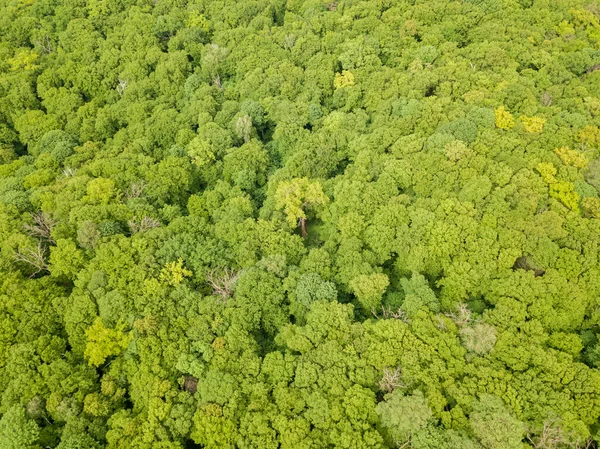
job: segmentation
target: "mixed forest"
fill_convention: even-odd
[[[0,0],[0,449],[567,449],[600,447],[600,2],[589,0]]]

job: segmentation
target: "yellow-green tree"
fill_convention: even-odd
[[[288,181],[283,181],[278,185],[275,195],[275,201],[277,209],[283,209],[287,221],[290,226],[300,226],[303,237],[307,237],[306,223],[307,217],[307,211],[324,205],[328,203],[329,199],[323,192],[321,184],[317,181],[311,181],[307,178],[295,178]]]
[[[87,342],[85,350],[85,356],[91,366],[100,366],[108,357],[121,354],[124,349],[126,349],[130,342],[132,337],[130,333],[125,332],[126,324],[120,323],[114,328],[106,328],[100,318],[96,318],[94,322],[86,331]]]

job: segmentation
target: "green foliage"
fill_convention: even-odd
[[[83,266],[85,262],[85,258],[81,250],[77,249],[75,244],[70,239],[58,239],[55,247],[52,248],[50,255],[50,271],[53,276],[65,276],[72,279],[76,278],[79,271]]]
[[[410,279],[403,278],[400,282],[405,295],[402,306],[402,310],[410,317],[415,315],[422,309],[428,309],[434,312],[438,312],[440,309],[439,301],[423,275],[417,273],[413,273]]]
[[[34,64],[40,56],[30,49],[19,49],[15,55],[7,61],[10,66],[10,69],[14,71],[18,70],[22,70],[31,71],[38,67]]]
[[[475,435],[485,448],[494,449],[506,448],[507,449],[516,449],[522,447],[522,441],[525,432],[524,425],[511,414],[500,399],[491,395],[484,395],[478,402],[474,404],[473,410],[470,415],[469,421]]]
[[[100,318],[97,318],[92,325],[86,331],[87,342],[85,352],[85,356],[91,366],[96,366],[101,365],[108,357],[120,354],[128,345],[130,340],[130,336],[124,332],[125,326],[124,322],[118,325],[113,329],[106,328]]]
[[[277,187],[275,194],[275,199],[276,207],[284,211],[288,224],[293,227],[297,224],[298,220],[307,218],[306,210],[324,205],[328,202],[328,198],[323,192],[321,184],[316,181],[310,181],[306,178],[296,178],[289,181],[282,181]]]
[[[116,194],[115,184],[113,180],[104,178],[97,178],[91,180],[88,184],[86,190],[87,195],[84,198],[90,203],[94,204],[107,205]]]
[[[600,444],[600,8],[593,0],[338,1],[294,0],[110,1],[8,0],[0,4],[0,448],[119,449],[255,449],[394,449],[592,448]]]
[[[336,73],[334,81],[334,87],[339,90],[340,88],[353,86],[355,84],[355,80],[354,75],[349,71],[345,70],[340,73]]]
[[[24,408],[19,405],[14,405],[5,412],[0,420],[0,446],[7,449],[32,449],[38,446],[34,445],[38,439],[39,429],[34,420],[27,417]]]
[[[315,301],[320,300],[325,300],[332,301],[336,299],[337,295],[337,291],[334,283],[323,280],[319,274],[315,273],[306,273],[299,278],[296,290],[296,299],[302,304],[307,307]]]
[[[377,412],[380,417],[382,425],[386,428],[395,443],[401,445],[409,441],[412,435],[427,425],[428,421],[433,417],[432,411],[428,406],[423,394],[419,391],[412,395],[405,396],[398,388],[394,392],[386,396],[385,401],[378,404],[376,408]]]
[[[170,262],[166,264],[161,271],[159,278],[170,285],[173,286],[179,285],[186,277],[190,277],[193,273],[189,270],[183,267],[183,261],[180,257],[176,262]]]
[[[508,130],[514,127],[515,123],[514,118],[511,113],[504,108],[503,105],[494,111],[495,113],[496,127],[504,130]]]
[[[380,305],[382,296],[389,284],[389,279],[385,274],[377,273],[376,274],[366,275],[361,275],[351,280],[350,286],[357,298],[359,303],[366,311],[377,310]]]

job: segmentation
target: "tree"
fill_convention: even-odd
[[[422,393],[418,391],[411,395],[405,396],[401,390],[397,389],[386,396],[386,400],[377,405],[377,413],[379,414],[382,424],[387,430],[395,443],[401,446],[411,440],[411,436],[419,430],[427,425],[428,421],[432,418],[432,413]]]
[[[84,256],[81,250],[76,247],[75,243],[68,239],[58,239],[55,247],[51,249],[49,261],[50,261],[50,271],[53,276],[66,276],[67,278],[74,279],[85,262]]]
[[[77,231],[77,240],[80,245],[84,248],[89,249],[93,249],[101,237],[100,231],[98,230],[98,226],[93,221],[89,220],[84,220],[81,224]]]
[[[404,312],[410,317],[416,314],[421,308],[426,308],[434,312],[438,312],[440,308],[438,299],[426,280],[424,276],[418,273],[413,273],[410,279],[403,278],[400,282],[405,293],[404,301],[401,307]]]
[[[95,366],[99,366],[109,357],[115,355],[119,355],[129,344],[132,335],[124,333],[125,327],[124,323],[118,324],[114,329],[106,328],[100,318],[96,318],[93,324],[86,330],[87,342],[85,351],[85,355],[90,365]]]
[[[336,299],[337,293],[335,285],[331,282],[324,281],[317,273],[306,273],[299,278],[296,290],[296,297],[299,302],[306,307],[309,307],[312,302],[319,300],[328,300],[330,301]]]
[[[5,412],[0,420],[0,444],[3,448],[12,449],[21,449],[36,448],[35,444],[38,439],[39,429],[35,422],[26,416],[24,408],[19,405],[14,405]]]
[[[357,1],[283,0],[122,1],[12,0],[0,5],[0,447],[146,449],[220,448],[451,449],[579,447],[598,437],[600,376],[600,158],[600,10],[596,0]]]
[[[470,415],[469,421],[475,435],[481,443],[486,449],[515,448],[521,448],[525,430],[523,423],[516,419],[504,404],[500,398],[485,394],[473,406],[473,410]]]
[[[385,274],[379,273],[375,273],[370,275],[361,275],[351,280],[350,287],[357,297],[359,303],[366,312],[379,309],[382,296],[389,284],[389,279]]]
[[[300,226],[303,237],[307,237],[306,223],[307,219],[306,211],[324,205],[329,201],[328,197],[324,194],[320,183],[316,181],[310,181],[306,178],[296,178],[289,181],[282,181],[277,187],[275,194],[275,201],[277,209],[283,209],[286,216],[287,223],[291,226]]]
[[[484,323],[478,323],[472,326],[465,327],[460,330],[460,335],[464,345],[468,350],[480,355],[486,354],[493,348],[497,338],[494,327]]]

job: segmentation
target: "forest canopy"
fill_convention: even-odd
[[[0,449],[528,449],[592,448],[600,446],[600,2],[587,0],[0,0]]]

